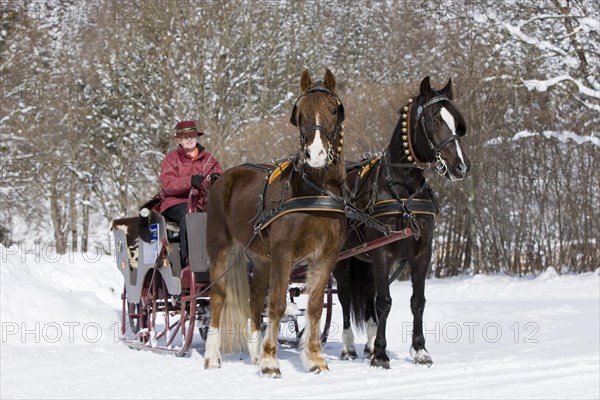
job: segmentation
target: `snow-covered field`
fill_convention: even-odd
[[[182,358],[132,350],[118,343],[120,298],[122,278],[110,256],[78,255],[54,256],[40,247],[26,252],[1,247],[1,320],[2,332],[0,362],[2,399],[21,398],[373,398],[600,398],[600,270],[589,274],[560,276],[551,268],[540,276],[520,279],[503,276],[476,276],[427,281],[426,293],[428,302],[425,312],[427,347],[434,360],[432,367],[413,365],[409,355],[411,320],[409,306],[410,282],[393,283],[394,306],[388,326],[388,345],[392,370],[372,369],[364,358],[344,363],[339,360],[341,309],[335,305],[332,333],[324,350],[331,372],[319,375],[308,374],[303,369],[298,350],[291,348],[280,348],[282,379],[262,378],[246,354],[226,355],[221,370],[203,370],[204,344],[198,334],[191,356]],[[366,335],[359,332],[357,339],[360,356]]]

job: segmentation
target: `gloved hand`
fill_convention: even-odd
[[[210,181],[213,182],[221,175],[217,173],[211,173],[210,176]]]
[[[191,178],[191,186],[199,189],[200,187],[201,189],[202,182],[204,178],[202,175],[193,175]]]

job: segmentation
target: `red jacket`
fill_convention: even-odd
[[[201,175],[204,177],[197,205],[201,211],[206,211],[206,192],[210,183],[210,174],[221,174],[223,171],[215,157],[201,146],[197,145],[199,153],[195,160],[191,159],[180,144],[178,148],[168,153],[162,163],[161,168],[160,178],[162,189],[160,195],[161,201],[159,213],[173,206],[187,202],[188,195],[191,188],[191,175]]]

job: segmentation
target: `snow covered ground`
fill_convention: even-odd
[[[411,320],[409,307],[410,283],[393,283],[394,307],[388,327],[388,344],[392,370],[372,369],[365,358],[347,362],[339,361],[341,309],[335,305],[332,333],[324,350],[331,372],[319,375],[308,374],[303,369],[298,350],[291,348],[280,348],[282,379],[262,378],[246,354],[226,355],[221,370],[203,370],[204,344],[198,334],[190,357],[180,358],[132,350],[118,343],[120,297],[122,278],[110,256],[73,254],[58,257],[42,248],[29,248],[28,252],[0,246],[1,318],[2,332],[0,362],[2,399],[25,398],[314,398],[580,398],[599,399],[600,393],[600,270],[589,274],[560,276],[552,269],[537,277],[519,279],[503,276],[478,276],[427,281],[427,305],[425,313],[427,347],[435,362],[430,368],[413,364],[409,355]],[[361,356],[366,335],[359,332],[357,339]]]

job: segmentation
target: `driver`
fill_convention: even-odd
[[[180,231],[180,256],[182,268],[189,265],[186,221],[185,216],[188,211],[187,199],[192,186],[200,190],[196,206],[199,211],[206,211],[206,193],[211,181],[223,172],[222,168],[216,158],[202,146],[198,142],[198,138],[205,133],[198,131],[194,121],[186,120],[176,124],[174,137],[178,144],[177,148],[166,155],[161,165],[160,180],[162,188],[160,195],[161,200],[159,212],[179,225]]]

